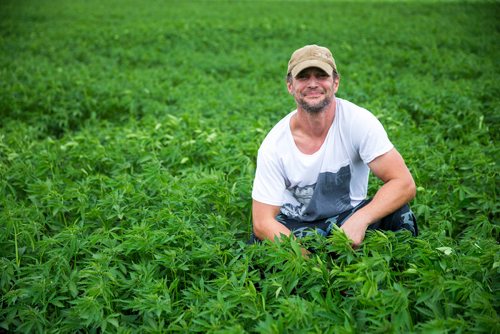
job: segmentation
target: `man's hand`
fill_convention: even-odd
[[[351,239],[353,243],[353,247],[358,247],[364,239],[365,235],[367,229],[370,224],[370,220],[366,219],[363,215],[356,212],[340,227],[345,233],[349,239]]]

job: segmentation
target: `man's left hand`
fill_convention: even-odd
[[[353,247],[357,247],[361,244],[364,239],[366,231],[369,225],[369,221],[357,212],[354,214],[340,227],[345,233],[353,242]]]

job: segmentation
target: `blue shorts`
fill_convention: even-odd
[[[298,238],[317,233],[326,237],[331,233],[334,225],[342,226],[347,219],[355,212],[370,202],[371,199],[363,201],[357,206],[338,215],[332,217],[311,222],[301,222],[293,218],[288,217],[280,213],[276,217],[277,221],[285,226]],[[418,236],[418,230],[416,218],[407,203],[404,206],[378,221],[372,224],[367,228],[370,230],[375,229],[385,231],[396,231],[404,229],[409,230],[414,236]],[[248,243],[250,244],[261,241],[252,232],[251,238]]]

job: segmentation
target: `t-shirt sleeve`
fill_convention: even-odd
[[[285,184],[284,175],[277,156],[265,151],[259,150],[257,160],[256,174],[254,180],[252,194],[252,198],[257,201],[270,205],[281,206],[283,203],[283,196],[286,188]]]
[[[372,114],[364,109],[364,112],[360,114],[360,117],[356,118],[351,125],[352,144],[359,153],[360,157],[366,165],[376,158],[388,152],[394,147],[389,138],[381,122]]]

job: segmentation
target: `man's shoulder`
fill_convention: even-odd
[[[345,121],[351,122],[353,121],[357,123],[361,121],[367,121],[372,120],[376,118],[372,112],[367,109],[345,99],[337,98],[337,104],[339,107],[339,111],[342,115],[341,119]]]
[[[345,99],[339,98],[337,98],[337,104],[341,107],[339,108],[345,112],[355,113],[353,114],[356,115],[372,114],[369,110],[354,103]]]

